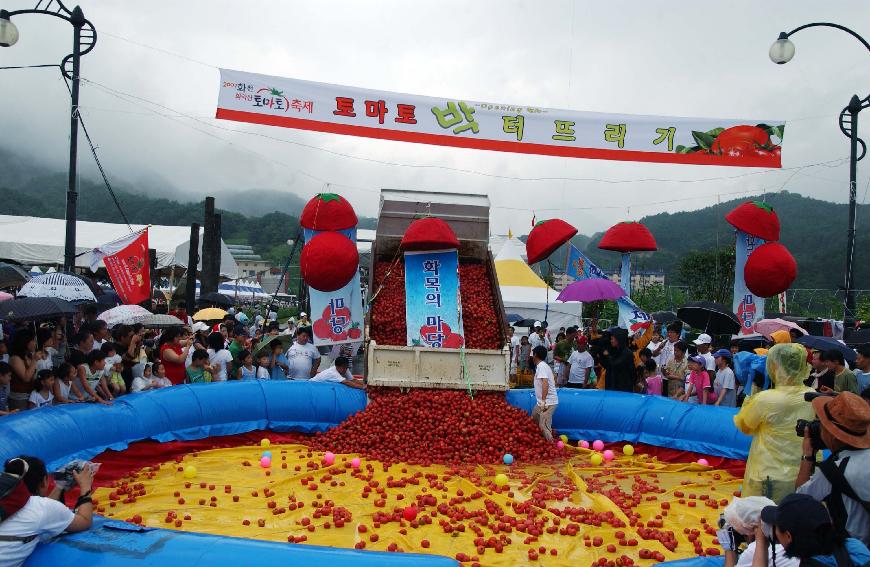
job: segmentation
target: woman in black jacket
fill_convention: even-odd
[[[628,392],[634,392],[634,386],[636,379],[636,373],[633,353],[628,347],[628,335],[626,329],[616,328],[611,330],[610,347],[605,351],[602,362],[606,370],[605,379],[605,389]]]

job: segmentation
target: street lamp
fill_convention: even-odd
[[[844,135],[850,139],[849,225],[847,239],[846,263],[844,281],[845,302],[844,317],[844,328],[849,329],[855,324],[855,291],[853,287],[853,274],[856,228],[856,186],[857,164],[866,154],[866,143],[858,137],[858,115],[861,110],[870,107],[870,95],[862,99],[854,94],[847,105],[841,112],[839,118],[839,126]],[[857,33],[839,24],[820,22],[800,26],[789,32],[781,32],[769,51],[769,56],[774,63],[784,64],[790,61],[795,53],[795,47],[789,37],[797,32],[812,27],[832,27],[843,31],[856,38],[870,53],[870,44]],[[859,155],[858,148],[860,144],[861,150]]]
[[[70,143],[69,160],[68,187],[66,199],[66,228],[64,258],[64,270],[71,271],[75,268],[76,245],[77,190],[76,186],[77,168],[77,143],[79,112],[79,92],[80,60],[81,56],[90,52],[96,44],[97,34],[94,25],[84,17],[81,8],[77,6],[70,11],[60,0],[50,0],[42,7],[44,0],[40,0],[34,9],[28,9],[13,11],[0,10],[0,47],[9,47],[15,44],[19,38],[18,29],[10,18],[25,14],[44,14],[65,20],[73,26],[73,51],[61,61],[60,68],[63,75],[71,81]]]

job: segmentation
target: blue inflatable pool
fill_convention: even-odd
[[[324,383],[255,381],[183,386],[123,397],[109,407],[90,404],[59,406],[13,415],[0,420],[0,459],[26,453],[43,458],[52,470],[75,458],[90,458],[108,449],[123,450],[132,442],[151,438],[161,442],[231,435],[257,430],[317,432],[334,426],[365,407],[365,392],[340,385]],[[282,560],[297,565],[322,565],[330,561],[358,565],[457,565],[453,559],[429,555],[379,553],[311,546],[291,546],[269,542],[137,527],[118,522],[99,521],[91,531],[61,538],[48,545],[42,545],[26,564],[30,566],[83,565],[141,566],[146,565],[197,567],[231,564],[268,564]],[[573,439],[622,440],[745,460],[751,440],[734,429],[732,418],[736,410],[684,404],[659,397],[601,391],[559,390],[560,403],[552,425]],[[506,394],[509,402],[530,412],[534,394],[529,390],[513,390]],[[699,558],[677,562],[688,567],[721,565],[721,561]]]

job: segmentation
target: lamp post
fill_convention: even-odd
[[[856,186],[857,164],[866,154],[866,143],[858,137],[858,115],[861,110],[870,107],[870,95],[862,99],[854,94],[846,107],[840,112],[839,125],[842,132],[850,141],[850,157],[849,218],[844,285],[845,300],[844,319],[844,326],[847,330],[854,326],[856,302],[853,280],[853,273],[856,230]],[[789,32],[782,32],[769,50],[769,56],[774,63],[785,64],[794,57],[795,47],[789,37],[797,32],[812,27],[831,27],[845,32],[857,39],[870,53],[870,44],[857,33],[839,24],[819,22],[800,26]],[[857,149],[860,144],[860,156]]]
[[[65,20],[73,26],[73,52],[65,57],[60,64],[61,72],[71,83],[70,141],[68,183],[66,199],[66,228],[64,254],[64,270],[71,271],[75,268],[76,246],[77,189],[76,185],[77,169],[77,151],[80,62],[81,56],[90,52],[96,44],[97,34],[94,25],[85,18],[80,7],[69,9],[59,0],[49,0],[42,8],[43,0],[40,0],[34,9],[28,9],[13,11],[0,10],[0,47],[9,47],[15,44],[19,37],[18,29],[10,19],[14,16],[29,14],[45,14]]]

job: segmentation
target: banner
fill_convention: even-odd
[[[96,271],[101,261],[104,265],[116,291],[124,304],[138,304],[151,298],[151,288],[148,243],[148,228],[91,250],[91,270]]]
[[[756,296],[747,288],[744,279],[744,268],[749,255],[758,247],[766,242],[761,239],[750,235],[740,230],[736,230],[736,244],[733,310],[741,323],[740,335],[755,334],[755,324],[764,317],[765,302],[764,298]]]
[[[630,335],[641,332],[651,324],[651,317],[626,295],[616,300],[619,312],[619,326],[628,330]],[[608,279],[604,272],[572,244],[570,244],[566,266],[566,274],[576,281],[592,278],[599,278]]]
[[[785,124],[779,120],[747,120],[623,115],[550,109],[537,106],[484,102],[379,91],[221,69],[216,118],[234,121],[388,140],[496,151],[578,158],[666,163],[781,168],[781,147]]]
[[[324,292],[308,286],[311,312],[313,342],[314,346],[325,346],[363,341],[364,319],[359,271],[357,270],[350,282],[340,289],[330,292]],[[356,243],[356,228],[339,231]],[[304,229],[304,238],[306,242],[321,231]]]
[[[464,332],[462,324],[459,299],[458,258],[457,250],[446,251],[404,252],[405,268],[407,346],[422,346],[434,348],[460,348],[464,342]]]

